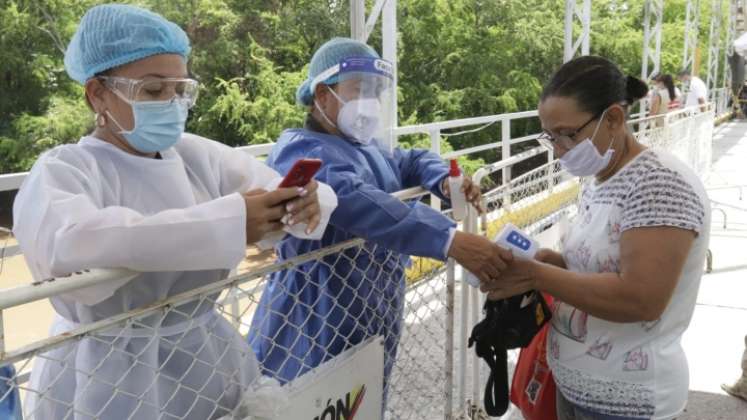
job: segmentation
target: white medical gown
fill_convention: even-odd
[[[143,273],[133,279],[95,286],[50,299],[58,316],[50,331],[57,335],[83,324],[94,322],[222,279],[244,258],[246,242],[246,208],[239,192],[268,187],[280,174],[245,153],[195,135],[185,134],[177,145],[161,153],[162,160],[134,156],[94,137],[85,137],[77,144],[57,147],[41,156],[22,186],[14,205],[14,230],[35,279],[39,280],[89,268],[126,268]],[[256,357],[237,331],[215,311],[213,303],[217,296],[184,304],[167,313],[150,316],[126,328],[114,328],[59,347],[36,359],[25,409],[26,418],[47,420],[68,419],[204,419],[220,417],[235,406],[241,393],[259,374]],[[320,238],[337,200],[329,186],[320,183],[319,192],[323,221],[310,237]]]

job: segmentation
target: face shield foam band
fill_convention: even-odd
[[[393,68],[392,64],[385,60],[371,57],[355,57],[348,58],[318,74],[311,82],[310,87],[312,93],[318,84],[323,82],[336,75],[340,75],[339,79],[343,80],[356,74],[369,74],[384,77],[390,80],[394,80],[393,72]]]

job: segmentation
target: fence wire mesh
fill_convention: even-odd
[[[405,276],[407,257],[359,240],[299,261],[261,268],[267,274],[233,278],[158,302],[145,309],[130,311],[114,317],[97,320],[95,307],[91,309],[92,324],[59,323],[49,339],[3,354],[3,398],[16,397],[20,389],[25,419],[53,420],[60,419],[213,419],[230,414],[259,373],[287,382],[373,335],[385,337],[385,364],[388,401],[386,405],[387,419],[428,418],[442,416],[444,371],[445,279],[444,266],[420,260],[418,269]]]
[[[712,160],[712,144],[715,114],[713,108],[709,109],[703,112],[692,110],[678,111],[666,115],[663,126],[655,123],[660,120],[650,118],[640,120],[635,124],[639,129],[636,134],[639,141],[649,147],[668,151],[691,167],[699,176],[706,178],[710,172]]]
[[[0,403],[23,401],[23,418],[43,420],[136,419],[215,419],[233,412],[254,379],[262,374],[287,382],[371,336],[385,337],[386,419],[421,419],[446,418],[446,399],[460,411],[453,418],[485,418],[480,409],[486,370],[469,352],[460,365],[457,355],[466,343],[460,342],[460,331],[448,325],[465,325],[468,330],[478,320],[482,297],[459,281],[450,294],[447,267],[421,258],[408,270],[405,256],[358,240],[279,264],[270,264],[154,303],[145,308],[124,308],[118,316],[99,316],[94,305],[82,318],[86,323],[59,322],[49,338],[0,354]],[[467,230],[492,238],[508,221],[532,234],[540,233],[564,214],[572,213],[580,188],[578,180],[565,173],[556,160],[535,168],[484,194],[487,214]],[[639,139],[649,146],[668,149],[703,175],[710,169],[713,112],[694,114],[679,113],[667,117],[664,124],[640,124]],[[509,354],[511,372],[518,352]],[[453,346],[445,338],[453,331]],[[455,376],[451,389],[444,385]],[[452,372],[448,359],[457,365]]]

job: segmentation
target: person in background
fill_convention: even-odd
[[[705,111],[705,106],[708,101],[708,91],[706,85],[699,77],[692,75],[690,70],[684,69],[679,73],[678,78],[687,88],[687,93],[683,105],[684,108],[689,108],[697,106],[700,106],[701,111]]]
[[[747,83],[744,83],[740,89],[737,98],[738,103],[741,114],[741,118],[747,117]]]
[[[670,100],[667,108],[669,111],[680,108],[680,98],[681,94],[675,85],[673,77],[669,74],[662,74],[657,77],[656,81],[659,85],[659,89],[664,89],[669,96]]]
[[[664,119],[663,115],[669,111],[671,103],[675,97],[674,85],[671,76],[667,75],[659,75],[654,80],[655,84],[652,94],[650,110],[649,115],[659,117],[655,119],[655,124],[658,128],[664,125]]]
[[[181,28],[157,14],[134,6],[109,4],[93,7],[84,15],[64,55],[67,74],[85,87],[85,99],[95,114],[95,130],[76,144],[58,146],[39,157],[20,189],[14,204],[14,232],[36,282],[88,269],[123,268],[138,272],[133,278],[117,280],[51,297],[56,316],[50,335],[57,335],[221,280],[245,257],[246,247],[274,231],[302,229],[294,234],[320,237],[333,208],[320,205],[320,197],[334,202],[334,194],[329,186],[313,182],[304,187],[264,191],[281,176],[256,159],[214,141],[184,133],[188,112],[197,99],[198,82],[188,77],[189,40]],[[163,314],[157,313],[127,325],[93,333],[55,348],[35,359],[25,406],[28,419],[173,419],[203,420],[229,413],[260,373],[255,355],[238,332],[215,309],[216,295],[175,305]],[[283,226],[283,218],[294,218],[296,226]]]
[[[615,64],[603,57],[587,56],[568,61],[555,73],[544,88],[539,106],[539,116],[544,132],[539,141],[554,151],[569,174],[585,178],[575,219],[561,241],[561,252],[539,250],[536,260],[515,259],[497,280],[481,285],[490,299],[498,299],[532,290],[544,291],[556,298],[547,343],[548,362],[558,387],[557,408],[558,420],[587,419],[621,420],[634,419],[672,420],[683,412],[688,398],[688,364],[680,341],[693,315],[709,240],[710,206],[706,191],[697,175],[688,166],[666,151],[649,149],[637,141],[626,122],[630,105],[647,94],[645,82],[623,74]]]
[[[747,401],[747,336],[745,336],[745,348],[742,356],[741,365],[742,373],[740,378],[732,385],[722,384],[721,388],[730,395]]]
[[[390,194],[410,187],[421,186],[447,201],[450,195],[447,179],[449,169],[438,155],[424,150],[406,150],[394,146],[392,136],[392,65],[365,43],[346,38],[334,38],[320,47],[311,58],[308,79],[297,89],[297,101],[309,110],[304,127],[283,131],[266,162],[280,173],[285,173],[300,156],[319,158],[325,163],[316,178],[332,186],[340,200],[323,238],[317,242],[288,237],[275,248],[278,258],[282,261],[356,238],[366,239],[362,249],[352,248],[272,275],[252,321],[249,338],[265,374],[286,383],[369,337],[380,335],[385,337],[385,384],[392,370],[403,321],[405,282],[404,273],[411,255],[427,257],[443,261],[451,257],[482,279],[497,278],[512,255],[484,238],[455,230],[455,222],[421,202],[406,204]],[[466,176],[462,189],[472,206],[479,207],[481,196],[478,187]]]

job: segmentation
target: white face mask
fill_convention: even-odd
[[[600,126],[606,112],[602,114],[593,134],[567,152],[559,159],[561,164],[571,175],[583,177],[596,175],[608,166],[615,151],[610,147],[614,141],[613,137],[604,155],[601,155],[593,143],[592,140],[595,136]]]
[[[319,106],[315,103],[322,115],[329,124],[334,125],[347,137],[356,142],[365,145],[370,144],[378,128],[381,112],[381,105],[376,98],[356,99],[349,101],[342,100],[332,89],[328,87],[330,91],[343,105],[338,114],[337,120],[337,124],[333,124]]]
[[[378,127],[381,113],[381,105],[377,99],[369,98],[371,99],[357,99],[345,103],[339,113],[337,118],[338,126],[345,135],[362,144],[370,144]]]

